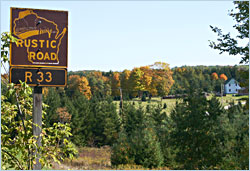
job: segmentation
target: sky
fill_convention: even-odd
[[[122,71],[126,69],[132,70],[133,68],[152,64],[157,61],[169,63],[170,67],[189,65],[238,65],[240,61],[240,56],[230,56],[226,54],[219,55],[219,51],[209,48],[209,40],[216,40],[217,36],[208,25],[217,26],[226,33],[230,32],[233,36],[237,33],[233,28],[235,21],[228,14],[230,9],[234,9],[233,1],[134,1],[136,2],[128,1],[20,1],[1,1],[1,32],[10,31],[10,7],[58,10],[65,10],[69,12],[68,53],[68,71],[88,70],[113,71]]]

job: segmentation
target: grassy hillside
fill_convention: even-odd
[[[163,99],[162,101],[160,97],[153,97],[150,101],[148,98],[146,102],[142,102],[139,98],[135,98],[132,100],[128,101],[124,101],[124,103],[128,102],[129,103],[133,103],[136,105],[134,106],[139,106],[140,104],[146,108],[147,105],[157,105],[161,104],[161,105],[163,108],[165,103],[167,106],[168,107],[162,110],[168,114],[170,114],[170,113],[175,106],[176,102],[176,101],[180,100],[179,101],[182,99]],[[218,97],[216,98],[220,100],[221,103],[222,100],[223,105],[223,106],[227,106],[232,102],[234,102],[236,104],[240,101],[242,101],[243,105],[246,101],[245,99],[250,97],[248,96],[239,96],[227,95],[222,97],[222,99],[221,101],[221,97]],[[114,101],[114,104],[115,102],[117,106],[117,110],[119,110],[119,105],[120,101]],[[206,97],[209,99],[210,99],[213,97],[211,96]]]

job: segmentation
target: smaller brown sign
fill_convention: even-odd
[[[20,80],[23,82],[25,82],[31,86],[66,86],[67,73],[66,69],[62,69],[40,68],[21,68],[13,67],[11,68],[10,69],[10,83],[19,84],[20,84]]]

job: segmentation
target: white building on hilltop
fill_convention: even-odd
[[[241,88],[239,85],[239,84],[234,78],[230,78],[232,79],[226,81],[224,85],[224,93],[227,94],[238,94],[238,90],[242,89]]]

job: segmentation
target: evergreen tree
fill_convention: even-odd
[[[45,122],[44,122],[49,128],[49,126],[53,126],[53,123],[58,122],[59,120],[58,116],[56,112],[57,108],[59,108],[61,105],[60,95],[58,93],[55,88],[49,88],[48,94],[45,96],[44,101],[47,104],[49,104],[49,106],[47,110],[47,115],[45,115]]]
[[[101,100],[97,100],[93,103],[92,99],[90,102],[91,104],[92,114],[93,122],[91,122],[92,126],[91,130],[93,133],[95,143],[97,146],[108,145],[112,145],[118,137],[118,133],[120,128],[120,123],[118,113],[117,113],[115,104],[112,102],[112,98],[110,97],[105,98],[107,99]]]
[[[222,164],[225,169],[230,169],[230,170],[234,169],[241,170],[249,170],[249,121],[248,123],[249,117],[249,112],[247,108],[247,106],[242,106],[241,104],[235,105],[232,102],[227,112],[226,115],[227,113],[228,124],[223,127],[227,130],[227,141],[225,145],[226,154],[223,160]]]
[[[135,129],[142,129],[144,125],[143,126],[143,121],[145,116],[143,111],[142,106],[139,106],[139,107],[137,110],[136,107],[127,103],[124,103],[123,110],[123,115],[124,117],[122,122],[124,123],[123,127],[128,136],[130,136]]]
[[[125,104],[123,112],[125,117],[123,123],[122,132],[117,142],[113,147],[113,151],[111,159],[112,164],[116,165],[123,164],[132,164],[141,165],[146,168],[155,168],[161,166],[163,163],[163,157],[160,144],[156,135],[156,132],[154,128],[154,123],[151,117],[150,118],[140,105],[137,110],[132,104]],[[150,109],[149,107],[147,113],[151,113]]]
[[[151,125],[151,127],[142,129],[144,130],[137,129],[133,132],[130,138],[131,143],[130,144],[134,159],[134,161],[137,165],[141,165],[146,168],[156,168],[162,166],[163,162],[163,156],[161,150],[160,144],[158,141],[156,134],[154,130]],[[150,122],[146,123],[150,125]]]
[[[156,105],[158,106],[149,106],[148,104],[146,114],[147,115],[151,117],[153,123],[153,127],[157,136],[157,140],[159,141],[162,154],[164,159],[163,164],[165,166],[169,167],[174,168],[175,166],[176,165],[174,160],[175,152],[171,147],[170,142],[170,136],[169,136],[172,129],[171,127],[170,120],[166,113],[161,110],[163,110],[160,104]]]
[[[112,166],[116,166],[124,164],[124,165],[129,164],[134,164],[134,156],[132,154],[131,149],[128,138],[127,134],[123,131],[122,130],[119,134],[119,136],[117,142],[112,146],[111,161]]]
[[[86,139],[87,139],[86,135],[88,131],[87,128],[88,128],[90,123],[89,124],[85,124],[87,119],[88,121],[90,118],[88,117],[90,113],[89,101],[79,92],[74,92],[79,94],[77,95],[72,98],[68,98],[68,97],[63,100],[65,100],[65,104],[67,108],[70,112],[72,116],[71,121],[72,134],[73,134],[72,140],[76,145],[80,146],[84,146],[87,144]]]
[[[218,125],[219,120],[218,118],[223,111],[218,101],[214,98],[210,101],[207,100],[205,96],[202,95],[201,91],[190,90],[189,96],[182,101],[184,102],[177,103],[175,109],[171,113],[171,117],[173,126],[173,130],[171,133],[171,140],[178,151],[176,157],[176,161],[180,164],[180,168],[185,169],[215,169],[216,167],[222,159],[223,154],[220,146],[221,142],[218,138],[221,135],[220,130],[215,127],[215,125]]]

